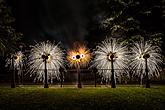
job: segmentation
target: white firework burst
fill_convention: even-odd
[[[161,51],[160,47],[156,46],[154,46],[149,42],[151,41],[145,41],[147,42],[141,41],[139,42],[134,42],[132,49],[131,47],[131,52],[130,59],[131,59],[130,63],[130,67],[134,70],[134,74],[139,76],[143,77],[144,74],[145,76],[145,60],[144,55],[149,55],[149,58],[147,58],[147,64],[149,72],[148,72],[150,77],[154,75],[157,76],[159,76],[159,73],[161,69],[160,65],[162,64],[161,55]]]
[[[48,59],[46,60],[47,65],[48,79],[52,79],[51,80],[55,78],[60,79],[59,74],[60,76],[59,68],[60,70],[60,67],[64,68],[64,52],[60,49],[59,44],[56,45],[48,41],[46,42],[37,43],[31,50],[31,53],[29,57],[29,61],[28,64],[30,67],[29,72],[30,70],[31,76],[34,75],[35,77],[35,79],[33,80],[38,81],[36,80],[44,81],[45,78],[43,77],[45,76],[44,73],[45,66],[44,63],[42,56],[43,55],[48,55]]]
[[[24,62],[24,54],[20,51],[16,52],[15,54],[11,55],[11,58],[8,58],[6,61],[6,67],[9,66],[10,66],[10,69],[13,69],[12,65],[12,61],[13,59],[14,69],[18,70],[18,75],[21,75],[21,72],[23,68]]]
[[[123,72],[124,69],[127,68],[127,61],[128,63],[127,56],[127,49],[125,45],[124,47],[122,43],[118,43],[118,40],[116,39],[108,38],[103,41],[97,46],[95,52],[94,50],[94,55],[95,57],[93,62],[92,67],[96,67],[98,70],[99,74],[103,76],[103,78],[108,79],[112,78],[111,77],[111,73],[112,75],[111,71],[112,67],[111,69],[111,60],[110,56],[113,54],[114,55],[113,62],[115,73],[116,75],[114,76],[118,76],[119,74],[119,73]]]

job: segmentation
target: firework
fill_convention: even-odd
[[[90,60],[91,56],[89,50],[83,45],[78,44],[80,43],[75,43],[74,46],[74,50],[70,50],[68,53],[67,59],[69,62],[69,66],[71,67],[75,67],[77,69],[78,81],[77,87],[80,88],[82,88],[81,83],[80,67],[86,67],[88,64]]]
[[[86,67],[88,64],[90,60],[91,56],[89,51],[83,44],[82,46],[78,45],[77,45],[74,50],[70,50],[68,53],[68,54],[67,58],[69,62],[69,66],[72,67],[80,68],[81,67]]]
[[[21,75],[21,71],[23,67],[24,61],[24,54],[20,51],[18,51],[18,52],[12,55],[10,59],[9,57],[6,61],[6,63],[7,61],[6,66],[9,66],[10,64],[10,69],[13,69],[12,64],[12,59],[14,64],[14,69],[18,70],[18,75]]]
[[[36,81],[37,80],[44,81],[45,77],[44,79],[44,71],[45,67],[44,63],[45,65],[43,58],[45,56],[47,56],[47,58],[46,62],[47,66],[48,78],[52,80],[53,79],[55,78],[60,79],[59,74],[60,76],[59,68],[60,70],[60,67],[64,68],[64,52],[60,49],[59,44],[56,45],[48,41],[46,42],[42,42],[37,44],[31,49],[31,53],[29,57],[30,61],[29,59],[28,65],[30,66],[30,72],[31,76],[34,75],[36,76],[34,80]]]
[[[159,76],[159,73],[161,69],[160,65],[162,64],[161,56],[160,51],[161,53],[161,49],[157,46],[153,46],[150,42],[151,41],[145,41],[147,42],[141,41],[139,42],[135,42],[132,48],[131,47],[131,52],[130,59],[131,59],[130,63],[130,67],[134,70],[134,74],[143,77],[144,74],[145,76],[145,68],[146,70],[145,63],[145,59],[147,56],[147,63],[148,73],[150,77],[154,75],[157,76]]]
[[[108,38],[103,41],[97,46],[95,52],[94,50],[94,55],[95,57],[93,62],[92,67],[96,67],[98,70],[99,74],[103,76],[103,79],[107,79],[106,80],[111,78],[111,74],[112,74],[110,70],[112,69],[112,61],[110,60],[113,60],[113,64],[116,75],[114,76],[116,76],[121,72],[127,67],[127,49],[125,45],[124,47],[122,43],[120,43],[120,45],[116,39]]]

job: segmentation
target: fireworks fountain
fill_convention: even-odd
[[[149,88],[150,86],[149,81],[149,77],[155,75],[155,76],[159,76],[159,73],[161,69],[160,65],[162,64],[161,56],[160,51],[161,53],[161,49],[157,46],[153,46],[149,41],[143,42],[145,41],[142,41],[134,43],[133,47],[131,48],[131,52],[130,59],[131,57],[130,66],[134,71],[134,74],[136,74],[140,76],[141,76],[141,81],[143,77],[144,74],[146,77],[146,88]]]
[[[89,51],[84,45],[82,46],[78,44],[77,45],[76,43],[75,48],[76,49],[68,51],[68,55],[67,58],[69,62],[69,66],[71,67],[75,67],[77,69],[78,79],[78,86],[77,84],[78,88],[82,88],[80,74],[80,68],[82,67],[86,67],[88,64],[90,60],[91,56]]]
[[[24,62],[23,64],[24,56],[24,54],[20,51],[18,51],[18,52],[10,56],[12,57],[10,59],[9,57],[6,61],[6,63],[7,61],[6,66],[9,66],[10,64],[10,69],[14,70],[13,71],[12,77],[11,88],[15,88],[15,70],[18,70],[18,76],[21,76],[23,74],[22,71]]]
[[[37,44],[31,49],[31,53],[29,57],[30,60],[29,61],[28,65],[30,66],[30,70],[31,76],[34,75],[35,75],[35,79],[33,80],[37,80],[37,79],[41,81],[43,78],[44,80],[44,88],[48,88],[48,78],[52,80],[54,78],[60,79],[60,74],[59,70],[61,67],[64,68],[64,52],[60,49],[59,44],[56,45],[48,41],[46,42],[42,42]],[[42,71],[43,69],[44,71],[44,72]],[[44,74],[45,72],[45,76]]]
[[[118,73],[123,71],[127,66],[127,61],[128,63],[127,56],[127,50],[126,46],[123,46],[123,44],[119,44],[117,40],[116,39],[108,38],[106,40],[102,41],[102,43],[97,46],[95,51],[94,52],[95,57],[93,63],[92,67],[96,67],[98,70],[99,74],[103,76],[103,78],[107,80],[108,78],[108,81],[111,77],[111,87],[114,88],[116,87],[115,82],[115,78]],[[118,70],[118,72],[113,71],[115,70]],[[111,74],[109,71],[107,70],[111,70]]]

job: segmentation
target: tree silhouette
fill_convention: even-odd
[[[13,16],[12,18],[11,9],[8,5],[7,7],[7,4],[5,0],[0,0],[0,56],[2,56],[6,55],[10,53],[13,53],[16,48],[15,46],[16,46],[17,41],[19,41],[21,37],[22,34],[21,33],[17,33],[13,27],[14,22],[15,20]]]
[[[145,38],[143,39],[148,39],[152,40],[154,44],[161,46],[163,42],[162,41],[164,34],[165,24],[164,26],[165,16],[165,1],[163,0],[112,0],[91,0],[88,4],[89,7],[94,7],[96,8],[91,8],[90,12],[89,12],[92,17],[90,20],[91,20],[90,25],[88,30],[91,31],[88,33],[92,34],[91,36],[101,36],[110,35],[117,38],[122,36],[122,37],[127,45],[131,40],[136,41],[134,40],[139,40],[139,36],[143,36]],[[90,39],[94,39],[94,37]],[[95,39],[100,38],[98,37]]]

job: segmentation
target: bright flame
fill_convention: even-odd
[[[157,46],[153,46],[149,41],[143,42],[145,41],[141,41],[139,42],[135,42],[132,48],[131,47],[131,52],[132,54],[130,56],[131,60],[130,63],[130,67],[134,70],[134,74],[139,75],[139,76],[142,75],[142,76],[145,75],[145,60],[144,56],[148,54],[149,56],[147,59],[149,74],[151,76],[156,75],[154,76],[159,76],[159,73],[161,69],[160,64],[162,64],[161,56],[160,51],[161,53],[161,49]]]
[[[128,54],[126,46],[122,46],[124,45],[122,43],[118,43],[118,41],[116,39],[108,38],[106,39],[99,44],[96,48],[93,54],[94,54],[95,57],[93,63],[91,67],[96,67],[98,69],[98,73],[103,76],[103,79],[107,79],[106,80],[111,78],[111,60],[113,60],[113,63],[116,76],[123,72],[126,67],[127,69],[127,61],[128,63],[127,54]]]
[[[68,54],[67,58],[70,63],[70,66],[73,67],[73,66],[77,68],[78,67],[83,67],[87,66],[90,60],[91,56],[89,50],[84,46],[79,46],[77,47],[75,48],[77,49],[71,50],[69,51]]]
[[[59,67],[63,67],[64,69],[64,55],[63,51],[59,48],[59,45],[56,45],[48,41],[46,42],[42,42],[37,44],[31,49],[31,53],[29,57],[30,61],[29,59],[28,65],[29,64],[31,76],[34,75],[37,77],[33,80],[40,80],[40,81],[44,80],[44,71],[45,67],[43,57],[42,59],[42,55],[44,55],[48,57],[46,61],[47,61],[47,65],[48,79],[54,80],[53,79],[53,78],[57,78],[60,79],[59,75],[60,75],[59,69],[61,68]]]

